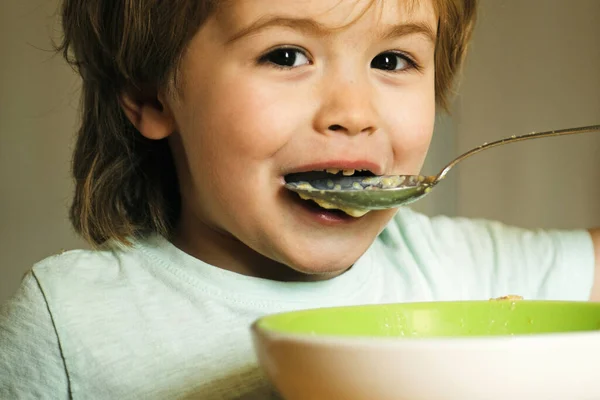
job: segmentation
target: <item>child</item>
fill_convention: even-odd
[[[372,303],[489,298],[514,293],[530,298],[588,300],[594,281],[594,243],[600,243],[596,231],[529,232],[491,222],[421,216],[407,209],[374,211],[357,218],[319,207],[284,189],[284,183],[298,174],[351,174],[360,169],[373,174],[418,174],[425,157],[433,129],[435,106],[445,107],[453,78],[459,69],[474,23],[475,0],[191,0],[151,1],[64,0],[64,53],[83,77],[83,115],[73,165],[77,186],[70,217],[76,230],[97,247],[92,251],[74,251],[55,256],[35,265],[12,300],[4,305],[0,314],[0,397],[8,399],[268,399],[270,391],[256,364],[249,335],[249,324],[262,315],[296,309]]]

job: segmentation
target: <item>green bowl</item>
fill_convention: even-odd
[[[299,311],[268,316],[260,319],[253,326],[253,336],[258,358],[267,375],[285,399],[406,400],[497,400],[509,398],[513,400],[557,400],[600,399],[600,373],[597,368],[600,358],[600,304],[582,302],[507,301],[406,303],[402,304],[358,306]]]
[[[498,300],[500,301],[420,303],[362,306],[307,310],[269,316],[259,320],[256,325],[257,329],[285,334],[338,337],[404,338],[464,337],[537,334],[567,332],[594,331],[600,329],[600,304],[572,302],[545,302]]]

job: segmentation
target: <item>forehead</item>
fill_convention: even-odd
[[[281,1],[265,0],[222,0],[217,15],[220,22],[233,27],[245,26],[258,20],[276,17],[312,20],[328,30],[339,31],[357,25],[365,25],[383,27],[387,25],[394,25],[417,22],[429,25],[432,31],[436,31],[437,23],[437,14],[434,0],[285,0]]]

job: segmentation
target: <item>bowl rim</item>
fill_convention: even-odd
[[[255,340],[261,338],[279,342],[293,342],[316,346],[348,346],[366,348],[381,347],[402,349],[408,347],[412,349],[424,348],[457,347],[463,347],[467,344],[474,347],[488,347],[492,345],[499,345],[505,347],[521,346],[525,344],[530,345],[554,346],[565,341],[569,342],[590,341],[600,343],[600,328],[596,331],[583,331],[496,335],[460,336],[416,337],[388,337],[328,335],[313,335],[306,333],[292,333],[278,331],[262,326],[262,322],[272,317],[289,314],[298,314],[324,310],[360,308],[375,308],[383,306],[422,305],[429,305],[433,303],[470,304],[479,304],[495,302],[542,304],[546,306],[555,305],[577,305],[585,307],[600,308],[600,303],[584,301],[542,300],[490,300],[447,301],[392,303],[324,307],[282,312],[266,315],[255,320],[251,325],[250,330]]]

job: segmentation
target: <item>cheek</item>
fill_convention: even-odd
[[[433,87],[431,90],[425,90],[417,92],[412,96],[408,96],[405,101],[394,110],[390,111],[389,117],[392,133],[391,137],[393,150],[395,155],[395,164],[399,167],[411,169],[410,173],[416,173],[416,169],[420,168],[426,156],[431,140],[434,127],[435,117],[435,99]]]
[[[249,160],[263,160],[269,158],[287,143],[302,125],[302,106],[298,102],[298,96],[285,96],[275,87],[263,84],[259,81],[247,80],[234,80],[221,84],[215,84],[198,94],[195,104],[199,104],[199,110],[190,129],[203,136],[202,141],[206,149],[217,150],[225,146],[228,152]]]

